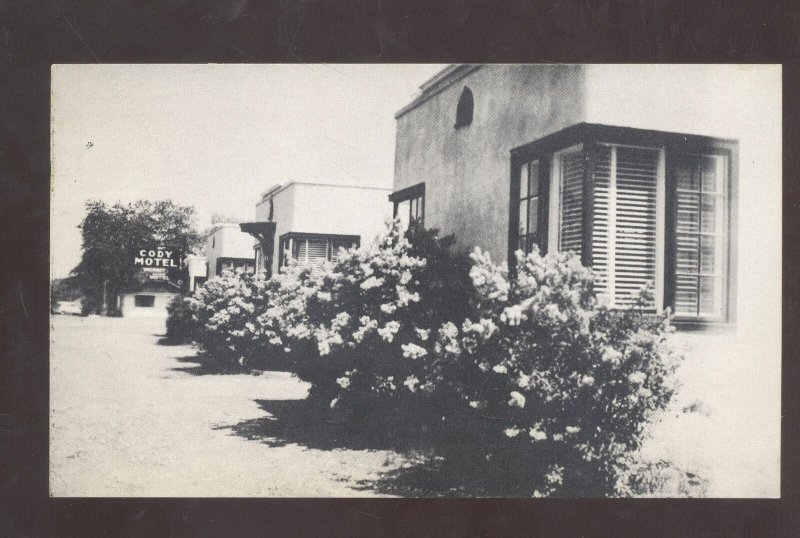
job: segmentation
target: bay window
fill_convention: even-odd
[[[293,233],[287,233],[280,236],[279,249],[279,265],[284,266],[288,261],[289,255],[301,265],[308,266],[318,265],[325,261],[335,261],[341,250],[360,246],[360,237],[349,235]]]
[[[535,243],[542,250],[574,251],[595,274],[595,292],[606,297],[611,308],[625,308],[637,300],[640,288],[652,283],[655,296],[647,307],[653,311],[671,308],[677,322],[733,321],[735,246],[730,243],[735,231],[736,141],[688,135],[586,124],[580,124],[512,151],[509,249],[529,252]]]

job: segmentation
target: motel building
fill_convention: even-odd
[[[289,255],[301,264],[313,265],[322,261],[335,259],[340,249],[369,244],[384,229],[386,220],[391,217],[392,207],[385,202],[392,189],[377,187],[343,184],[304,182],[295,181],[276,185],[266,191],[256,205],[256,222],[240,224],[241,229],[251,235],[250,244],[255,251],[255,266],[257,271],[266,271],[269,276],[288,262]],[[256,237],[255,246],[251,237]]]
[[[396,148],[394,186],[391,196],[395,214],[404,219],[417,218],[445,234],[454,233],[463,248],[480,247],[498,261],[513,263],[515,250],[573,251],[596,272],[596,287],[614,307],[625,308],[647,281],[655,284],[654,312],[669,308],[674,314],[677,341],[688,350],[686,366],[693,361],[704,361],[708,371],[748,368],[759,373],[751,388],[762,395],[752,405],[762,405],[775,439],[779,438],[781,322],[781,96],[779,67],[722,65],[451,65],[423,84],[417,97],[396,114]],[[701,381],[719,392],[725,390],[721,376]]]
[[[139,270],[139,283],[129,289],[119,297],[119,311],[123,317],[167,317],[167,306],[175,296],[179,294],[185,284],[184,279],[184,261],[181,254],[176,248],[166,247],[133,248],[132,261],[134,267]]]
[[[236,271],[240,270],[252,274],[255,270],[255,261],[252,236],[241,231],[238,223],[221,223],[213,226],[206,237],[206,245],[205,249],[207,262],[207,277],[211,278],[220,274],[226,269]]]

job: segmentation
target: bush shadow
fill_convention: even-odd
[[[530,497],[537,477],[541,477],[542,470],[533,460],[525,473],[520,472],[520,466],[506,464],[503,460],[512,461],[518,458],[531,458],[530,454],[512,450],[498,451],[496,447],[492,449],[493,455],[488,459],[480,447],[485,440],[468,439],[458,434],[434,434],[426,428],[387,428],[386,422],[365,427],[334,418],[309,404],[308,400],[255,400],[260,408],[267,412],[268,416],[246,420],[232,426],[218,426],[217,430],[229,430],[235,435],[273,447],[297,445],[320,450],[387,450],[396,452],[398,456],[388,458],[385,464],[389,468],[375,479],[360,480],[350,486],[355,490],[404,497],[455,498],[464,497]]]
[[[157,345],[162,346],[172,346],[189,345],[192,343],[186,339],[176,338],[172,338],[168,336],[161,334],[155,334],[153,336],[160,337],[157,341]]]
[[[429,452],[408,463],[380,474],[377,479],[359,481],[354,489],[372,491],[379,494],[406,497],[451,498],[530,498],[544,471],[529,454],[513,450],[501,451],[493,450],[492,458],[487,458],[479,448],[468,445],[437,443]],[[532,463],[525,467],[501,461],[505,459],[512,461],[524,458]]]
[[[181,357],[175,357],[175,360],[187,366],[171,368],[170,371],[181,372],[196,376],[213,375],[243,375],[247,373],[238,365],[233,365],[228,362],[220,360],[213,356],[206,353],[202,352]]]
[[[404,451],[419,446],[419,441],[407,435],[388,431],[384,428],[370,428],[356,427],[343,419],[321,411],[306,400],[255,400],[261,409],[267,412],[269,416],[246,420],[232,426],[225,426],[217,429],[229,429],[234,434],[253,441],[258,441],[274,447],[296,444],[312,449],[327,450],[339,449],[362,450],[387,450]]]

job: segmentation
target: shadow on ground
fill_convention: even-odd
[[[171,371],[182,372],[197,376],[210,375],[242,375],[246,373],[239,365],[235,365],[225,361],[220,361],[213,356],[205,353],[199,353],[181,357],[177,357],[174,359],[187,366],[172,368]]]
[[[161,346],[173,346],[188,345],[191,343],[184,340],[175,338],[171,338],[165,335],[161,334],[154,334],[153,336],[159,337],[157,344]]]
[[[496,454],[488,460],[484,454],[476,454],[475,443],[465,441],[459,437],[445,435],[434,438],[426,430],[409,428],[407,434],[381,425],[370,428],[355,428],[342,421],[336,421],[324,418],[304,400],[256,400],[258,404],[269,416],[246,420],[232,426],[221,426],[215,429],[229,430],[235,435],[273,447],[297,445],[320,450],[388,450],[397,453],[397,458],[388,458],[385,465],[392,468],[373,480],[361,480],[350,485],[354,490],[406,497],[529,497],[532,492],[532,477],[538,472],[532,464],[529,474],[519,475],[519,465],[503,465],[503,458],[530,457],[519,454]],[[516,469],[514,474],[503,474],[499,469]]]

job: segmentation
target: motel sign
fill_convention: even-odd
[[[181,268],[182,260],[175,250],[167,250],[158,248],[156,249],[137,249],[134,258],[134,266],[139,267],[170,268]]]
[[[133,266],[141,270],[148,280],[171,281],[170,274],[174,277],[177,276],[175,272],[181,269],[183,265],[183,256],[179,251],[173,248],[163,247],[150,247],[148,248],[137,248],[132,251]]]

